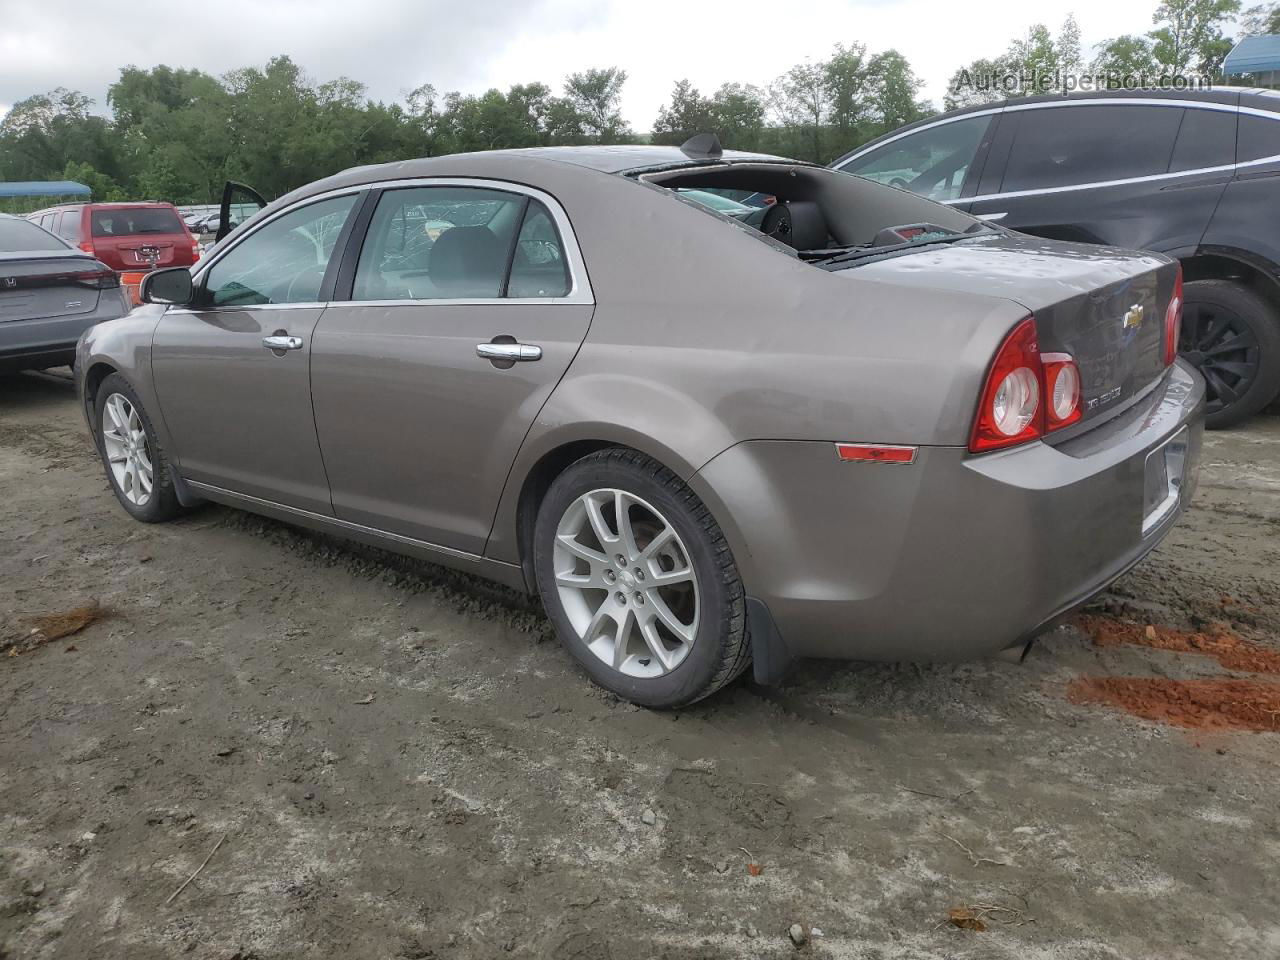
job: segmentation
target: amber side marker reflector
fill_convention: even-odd
[[[911,464],[916,457],[917,447],[911,446],[853,443],[835,443],[837,456],[843,461],[880,462],[884,463]]]

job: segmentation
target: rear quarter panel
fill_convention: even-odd
[[[488,547],[490,557],[517,562],[516,507],[524,479],[544,454],[574,440],[599,440],[636,447],[686,478],[724,449],[747,439],[853,441],[924,444],[965,444],[982,376],[998,341],[1026,312],[1019,304],[985,294],[913,288],[908,284],[834,275],[774,250],[750,231],[731,225],[658,189],[565,166],[536,184],[559,198],[569,214],[585,258],[597,304],[589,334],[568,372],[537,418],[512,468]]]

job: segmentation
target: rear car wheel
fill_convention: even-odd
[[[95,400],[96,425],[95,434],[96,443],[114,493],[127,512],[136,519],[150,523],[161,522],[172,518],[181,512],[167,459],[158,442],[154,428],[132,387],[118,374],[111,374],[100,384]]]
[[[1274,307],[1254,291],[1236,282],[1215,279],[1189,282],[1184,286],[1184,302],[1179,354],[1200,370],[1206,381],[1208,405],[1206,424],[1210,429],[1232,426],[1262,410],[1280,392],[1280,320]]]
[[[552,484],[539,509],[534,532],[534,566],[538,588],[545,607],[563,643],[597,683],[624,698],[646,707],[665,708],[684,706],[712,694],[740,674],[751,660],[743,588],[731,552],[717,523],[695,494],[673,472],[638,452],[616,448],[598,452],[573,463]]]

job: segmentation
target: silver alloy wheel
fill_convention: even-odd
[[[640,678],[659,677],[677,668],[688,655],[698,635],[699,585],[688,550],[672,525],[651,504],[621,489],[603,488],[584,493],[569,506],[558,523],[552,557],[559,598],[569,622],[591,652],[623,675]]]
[[[139,414],[127,397],[117,392],[107,397],[102,416],[102,437],[109,468],[118,488],[128,501],[138,506],[144,506],[149,500],[153,491],[154,475],[149,440]]]

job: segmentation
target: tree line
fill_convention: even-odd
[[[642,142],[677,145],[696,133],[715,132],[727,148],[765,152],[825,163],[877,135],[936,112],[933,105],[920,99],[921,81],[906,58],[893,49],[871,53],[862,43],[837,44],[827,58],[796,65],[768,85],[728,83],[706,93],[679,79],[646,134],[633,130],[620,113],[627,73],[618,67],[589,69],[565,77],[558,92],[540,81],[472,94],[420,86],[397,103],[375,102],[353,78],[313,81],[286,55],[218,77],[194,69],[125,67],[107,92],[108,117],[98,114],[90,97],[62,88],[23,99],[0,121],[0,180],[73,180],[89,185],[96,200],[155,199],[184,204],[214,201],[225,179],[244,180],[272,197],[347,167],[419,156],[513,147]],[[1154,78],[1195,71],[1217,76],[1233,41],[1225,32],[1240,12],[1240,0],[1167,0],[1157,7],[1149,34],[1118,37],[1099,46],[1088,69]],[[1000,89],[978,89],[971,78],[993,73],[1014,77],[1079,72],[1086,68],[1078,27],[1069,16],[1056,36],[1039,24],[997,57],[977,59],[953,75],[944,108],[1041,92],[1019,83]],[[1280,32],[1280,4],[1274,2],[1244,10],[1240,34]]]

